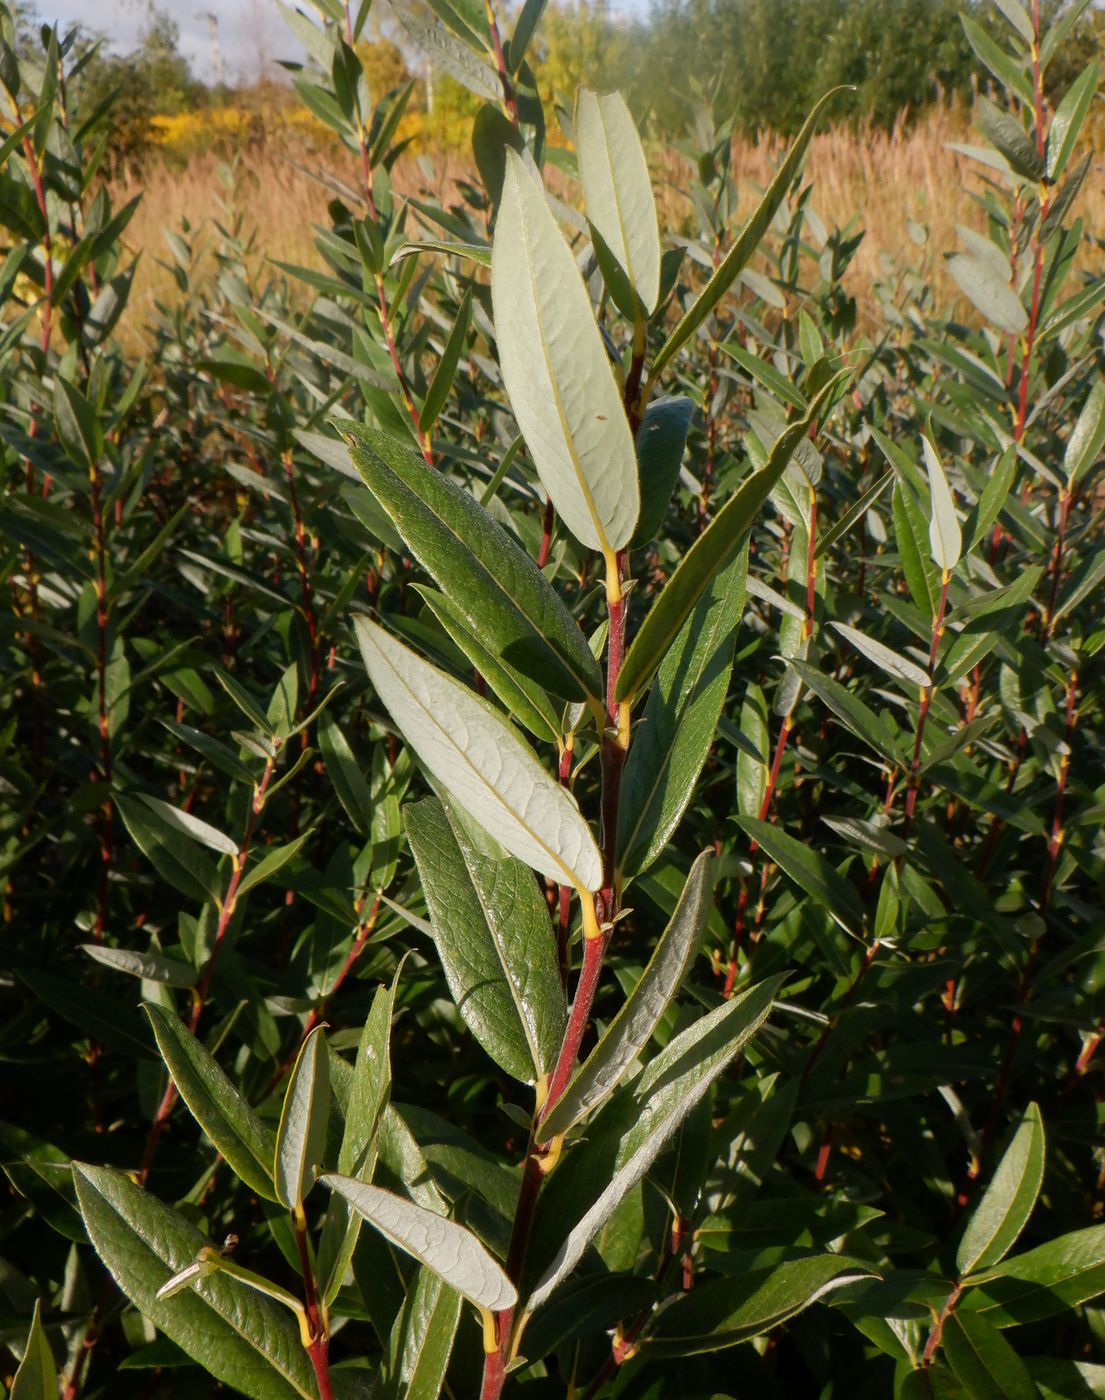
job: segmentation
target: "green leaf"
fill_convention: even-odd
[[[167,957],[159,953],[113,948],[103,944],[82,944],[81,949],[96,961],[114,970],[143,979],[179,988],[193,987],[198,975],[194,967],[177,959]]]
[[[59,375],[55,381],[55,417],[59,438],[66,453],[74,464],[86,470],[94,469],[99,463],[104,451],[103,433],[94,407],[70,381]]]
[[[470,45],[450,32],[439,22],[423,17],[407,4],[395,6],[400,23],[412,42],[435,67],[444,71],[475,95],[485,100],[498,101],[502,98],[502,88],[494,68],[476,53]]]
[[[985,1314],[990,1322],[1001,1328],[1042,1320],[1064,1312],[1105,1293],[1105,1226],[1094,1226],[1060,1236],[1036,1248],[1003,1261],[985,1273],[971,1277],[960,1305]]]
[[[390,1339],[387,1377],[382,1387],[381,1400],[436,1400],[442,1390],[460,1319],[462,1302],[461,1294],[446,1284],[432,1269],[424,1267],[419,1270],[413,1286],[408,1291]]]
[[[758,685],[751,683],[747,686],[740,716],[739,733],[744,742],[737,750],[736,775],[738,810],[745,815],[759,816],[765,794],[769,772],[770,735],[767,704],[762,690]]]
[[[837,622],[829,624],[867,658],[889,675],[912,686],[927,688],[931,683],[931,678],[927,672],[914,662],[852,626]]]
[[[772,1268],[743,1271],[739,1278],[722,1279],[700,1284],[661,1313],[648,1342],[648,1353],[657,1357],[690,1355],[736,1345],[772,1330],[838,1288],[875,1274],[870,1265],[834,1253],[784,1262]]]
[[[401,961],[389,987],[378,987],[362,1032],[344,1111],[344,1127],[338,1155],[338,1171],[364,1180],[371,1180],[376,1164],[377,1137],[391,1093],[390,1041],[398,987],[403,965]],[[318,1272],[320,1292],[329,1307],[338,1293],[355,1252],[362,1221],[342,1196],[332,1195],[325,1217],[318,1249]]]
[[[180,1095],[206,1135],[231,1168],[249,1188],[269,1200],[280,1200],[274,1189],[272,1170],[275,1153],[275,1140],[271,1131],[259,1118],[209,1053],[176,1015],[155,1004],[146,1004],[144,1008],[150,1020],[159,1050]]]
[[[769,822],[737,815],[736,822],[794,882],[824,908],[842,929],[859,939],[864,939],[864,916],[862,906],[852,884],[834,868],[825,857]]]
[[[1035,43],[1036,35],[1031,18],[1020,0],[994,0],[995,5],[1002,13],[1010,25],[1030,47]]]
[[[362,1031],[346,1109],[344,1130],[338,1159],[339,1169],[343,1174],[360,1173],[376,1133],[391,1091],[390,1037],[402,964],[388,987],[378,987]]]
[[[300,1049],[286,1089],[275,1145],[273,1175],[278,1198],[290,1210],[298,1212],[311,1188],[325,1148],[330,1099],[329,1054],[322,1025],[317,1026],[305,1039]]]
[[[508,397],[539,476],[565,525],[583,545],[610,557],[630,542],[640,512],[635,448],[610,362],[594,317],[591,302],[570,249],[556,223],[545,196],[515,151],[508,150],[502,200],[496,225],[492,262],[492,297],[499,362]]]
[[[176,825],[165,820],[155,809],[124,795],[116,795],[115,803],[133,840],[166,882],[188,898],[202,902],[221,898],[222,888],[214,866],[189,837],[184,836]]]
[[[957,1269],[961,1277],[996,1265],[1012,1248],[1028,1221],[1042,1186],[1045,1166],[1045,1135],[1038,1105],[1030,1104],[987,1189],[972,1214],[957,1251]]]
[[[79,1202],[91,1242],[118,1285],[143,1316],[177,1344],[213,1378],[258,1400],[314,1400],[317,1394],[312,1371],[295,1323],[284,1308],[219,1271],[172,1297],[159,1300],[156,1293],[169,1280],[192,1264],[210,1241],[177,1212],[133,1184],[127,1175],[77,1162],[73,1168]]]
[[[303,833],[291,841],[278,846],[264,847],[265,853],[259,861],[250,867],[238,886],[237,897],[241,898],[256,886],[270,879],[296,856],[313,834],[313,830]]]
[[[713,896],[712,851],[701,852],[692,866],[676,908],[640,978],[600,1040],[538,1128],[537,1139],[543,1142],[568,1131],[613,1092],[646,1045],[681,985],[699,950]]]
[[[942,571],[949,572],[954,569],[959,560],[962,546],[962,537],[953,499],[940,458],[928,436],[922,436],[922,447],[928,473],[932,511],[929,534],[933,561]]]
[[[1061,47],[1073,27],[1081,18],[1091,0],[1073,0],[1073,2],[1062,7],[1044,37],[1040,47],[1040,61],[1041,69],[1045,68],[1053,56]]]
[[[617,864],[624,877],[632,877],[647,868],[662,852],[695,794],[697,779],[710,753],[719,716],[728,692],[735,639],[742,615],[747,571],[747,550],[742,550],[717,574],[699,600],[663,660],[633,738],[623,776],[619,811]]]
[[[1053,624],[1077,606],[1089,593],[1095,589],[1105,575],[1105,548],[1086,558],[1076,567],[1061,594],[1051,618]]]
[[[467,336],[471,309],[471,289],[465,292],[458,310],[456,319],[441,354],[425,397],[419,419],[419,428],[424,432],[428,432],[436,421],[448,398]]]
[[[193,366],[197,371],[209,374],[219,381],[250,394],[266,397],[273,391],[273,385],[263,370],[243,360],[201,358],[195,361]]]
[[[1027,1367],[1037,1387],[1041,1400],[1100,1400],[1105,1393],[1105,1366],[1096,1363],[1070,1361],[1057,1358],[1030,1358],[1027,1362]]]
[[[650,383],[686,343],[716,306],[760,245],[799,170],[806,151],[822,113],[837,93],[850,89],[838,87],[825,94],[813,108],[760,202],[730,250],[695,302],[671,332],[655,359],[650,372]]]
[[[414,584],[415,590],[424,600],[451,639],[464,653],[487,685],[503,703],[512,717],[538,739],[559,745],[562,740],[561,716],[542,687],[505,665],[499,653],[488,650],[469,628],[467,618],[449,598],[433,589]]]
[[[191,814],[148,794],[139,794],[140,800],[161,817],[165,823],[184,835],[222,854],[236,856],[238,851],[236,843],[229,837],[214,827]]]
[[[464,618],[482,647],[565,700],[578,701],[603,694],[601,672],[581,630],[535,563],[466,491],[426,465],[421,457],[378,431],[341,421],[355,465],[366,485],[387,512],[408,547]]]
[[[1016,476],[1018,461],[1015,445],[1011,445],[997,460],[988,474],[981,494],[969,521],[968,534],[971,540],[966,553],[971,553],[989,532],[1006,501]]]
[[[948,270],[966,296],[994,327],[1009,334],[1020,335],[1028,326],[1028,315],[1018,295],[990,260],[963,253],[955,253],[946,260]]]
[[[36,998],[96,1041],[111,1047],[131,1059],[143,1059],[151,1054],[140,1018],[136,1015],[130,1002],[71,978],[34,969],[20,970],[19,976]]]
[[[882,715],[874,712],[852,692],[831,677],[802,661],[795,659],[789,663],[803,683],[818,696],[839,720],[860,739],[869,744],[890,763],[897,766],[903,761],[894,732]]]
[[[316,731],[319,747],[330,780],[344,810],[357,831],[366,836],[370,830],[373,806],[370,791],[347,739],[336,718],[327,710],[320,715]]]
[[[489,268],[491,264],[491,248],[488,244],[437,240],[428,239],[415,242],[405,242],[400,244],[392,255],[389,266],[394,266],[407,258],[426,252],[435,252],[450,256],[456,256]]]
[[[1093,384],[1068,440],[1063,459],[1063,464],[1068,486],[1073,487],[1093,466],[1105,447],[1105,379],[1097,378]]]
[[[974,105],[973,116],[978,126],[1006,160],[1013,171],[1029,182],[1039,182],[1045,174],[1045,162],[1034,142],[1019,121],[1008,112],[997,107],[985,97],[979,97]]]
[[[550,776],[526,743],[500,714],[464,687],[436,669],[363,616],[353,619],[365,664],[377,692],[407,740],[431,774],[445,787],[455,801],[516,857],[558,883],[572,885],[581,892],[597,890],[602,883],[602,859],[593,836],[573,797]]]
[[[641,512],[630,548],[642,548],[660,533],[679,475],[694,407],[692,399],[684,397],[656,400],[648,405],[636,436]]]
[[[934,618],[938,607],[940,585],[931,561],[930,551],[926,544],[925,522],[911,487],[899,480],[895,484],[892,501],[892,509],[896,541],[906,582],[917,606],[928,618]]]
[[[1031,79],[1024,66],[1011,56],[991,38],[989,34],[968,15],[960,13],[960,19],[969,43],[980,61],[1012,92],[1030,105],[1033,101],[1033,89]]]
[[[502,1268],[470,1231],[450,1220],[388,1191],[338,1174],[329,1173],[320,1178],[327,1186],[343,1195],[362,1216],[393,1243],[439,1275],[443,1281],[482,1310],[494,1312],[513,1307],[517,1300],[517,1292]]]
[[[721,343],[719,348],[739,365],[758,383],[763,385],[774,398],[800,412],[804,410],[806,401],[803,396],[785,375],[772,365],[737,342]]]
[[[626,275],[646,314],[651,315],[659,299],[661,250],[656,210],[646,159],[632,115],[619,92],[601,96],[582,86],[577,93],[574,128],[578,162],[588,219]]]
[[[406,808],[403,815],[431,917],[433,935],[452,995],[464,1020],[483,1048],[507,1073],[528,1084],[551,1070],[566,1024],[566,1009],[547,906],[530,871],[517,860],[485,854],[438,800],[430,798]]]
[[[972,1400],[1037,1400],[1038,1392],[1024,1364],[998,1330],[979,1314],[953,1312],[945,1323],[942,1335],[942,1344],[945,1357]]]
[[[1048,129],[1047,148],[1047,175],[1053,181],[1060,179],[1076,147],[1085,120],[1098,87],[1099,66],[1096,59],[1091,61],[1070,86],[1055,112]]]
[[[7,1400],[57,1400],[59,1379],[55,1361],[41,1322],[41,1300],[36,1298],[31,1325],[21,1362],[12,1381]]]
[[[758,984],[708,1013],[671,1040],[660,1055],[649,1064],[631,1091],[635,1108],[632,1124],[620,1144],[616,1166],[597,1198],[563,1237],[553,1260],[538,1281],[526,1303],[526,1313],[535,1312],[573,1271],[589,1244],[615,1212],[624,1197],[640,1182],[684,1119],[703,1098],[718,1075],[767,1018],[782,978],[772,978]],[[573,1173],[572,1159],[560,1170]]]
[[[835,376],[822,388],[801,419],[787,426],[774,443],[765,465],[745,479],[688,551],[653,604],[626,654],[619,675],[615,697],[620,701],[630,699],[649,682],[697,602],[718,572],[730,561],[741,546],[758,513],[785,470],[796,447],[803,441],[848,375],[847,371]]]

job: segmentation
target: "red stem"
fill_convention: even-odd
[[[293,1224],[303,1280],[305,1307],[311,1339],[307,1349],[314,1371],[321,1400],[334,1400],[329,1371],[327,1328],[318,1301],[313,1268],[311,1260],[305,1219],[301,1207],[292,1213]]]

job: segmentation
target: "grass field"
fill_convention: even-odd
[[[886,280],[892,264],[917,269],[950,302],[958,302],[954,285],[943,271],[943,255],[957,246],[956,224],[980,228],[985,220],[976,198],[983,191],[982,167],[948,148],[951,142],[972,142],[969,115],[961,111],[936,108],[914,127],[901,126],[892,132],[833,129],[813,139],[806,172],[814,184],[812,206],[829,229],[857,219],[866,236],[845,281],[864,309],[875,281]],[[130,336],[136,336],[157,299],[172,295],[171,282],[157,260],[164,255],[163,230],[241,214],[244,233],[254,233],[254,255],[259,266],[266,257],[317,266],[309,225],[324,219],[331,194],[312,174],[321,167],[350,180],[352,159],[336,146],[296,140],[294,136],[242,148],[233,182],[227,183],[224,158],[214,149],[193,154],[183,167],[158,162],[134,179],[120,181],[120,195],[146,192],[129,234],[135,247],[144,251],[130,313]],[[402,157],[395,171],[395,187],[403,193],[425,194],[449,204],[456,178],[469,174],[469,162],[454,153]],[[653,155],[667,226],[690,225],[690,204],[680,192],[689,169],[678,154],[666,151]],[[733,165],[751,208],[753,193],[767,182],[779,149],[776,143],[736,143]],[[1087,230],[1105,231],[1105,183],[1090,173],[1080,198]],[[910,224],[927,229],[925,242],[917,243]]]

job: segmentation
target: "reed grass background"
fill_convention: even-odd
[[[813,138],[805,173],[814,186],[811,205],[829,230],[836,226],[865,233],[863,242],[846,275],[845,286],[858,299],[860,316],[876,315],[871,293],[877,281],[892,287],[900,273],[912,269],[933,286],[940,306],[967,310],[944,266],[944,255],[957,247],[956,224],[982,228],[986,216],[980,204],[987,174],[983,167],[949,148],[950,142],[972,142],[969,110],[936,106],[912,127],[900,122],[892,131],[835,127]],[[120,200],[142,192],[142,204],[128,231],[128,242],[143,254],[128,317],[128,338],[140,337],[157,301],[172,303],[175,288],[162,262],[166,254],[164,232],[187,225],[204,240],[203,227],[241,216],[243,233],[252,237],[251,260],[258,274],[280,275],[269,260],[321,266],[311,235],[312,222],[325,222],[327,202],[334,196],[314,175],[320,168],[353,183],[352,161],[337,145],[298,131],[294,123],[284,123],[275,136],[237,144],[233,156],[215,146],[193,150],[183,159],[156,159],[138,172],[117,177],[114,192]],[[428,149],[401,157],[393,173],[397,193],[428,196],[447,205],[457,198],[456,181],[471,175],[471,162],[456,151]],[[654,149],[651,154],[664,225],[693,233],[690,202],[683,193],[690,175],[690,164],[673,149]],[[733,165],[747,209],[768,180],[784,145],[772,139],[756,144],[736,138]],[[1096,160],[1080,195],[1081,212],[1091,239],[1105,239],[1105,184],[1102,161],[1104,126],[1096,129]]]

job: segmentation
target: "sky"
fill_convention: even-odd
[[[214,13],[218,22],[218,40],[227,79],[251,80],[277,59],[300,57],[297,45],[291,40],[274,0],[156,0],[157,8],[169,14],[180,27],[180,48],[189,61],[194,75],[207,82],[213,79],[211,28],[208,15]],[[149,9],[150,0],[34,0],[39,18],[64,28],[77,22],[107,36],[113,50],[124,54],[134,47]],[[645,0],[612,0],[609,10],[645,10]]]
[[[218,21],[218,39],[227,78],[251,79],[275,59],[298,57],[297,47],[291,40],[273,0],[158,0],[157,7],[171,16],[180,28],[180,47],[197,77],[209,82],[212,76],[212,43],[208,13],[213,13]],[[149,0],[35,0],[39,19],[58,23],[62,29],[77,22],[91,30],[106,34],[113,49],[124,54],[134,47],[148,13]]]

